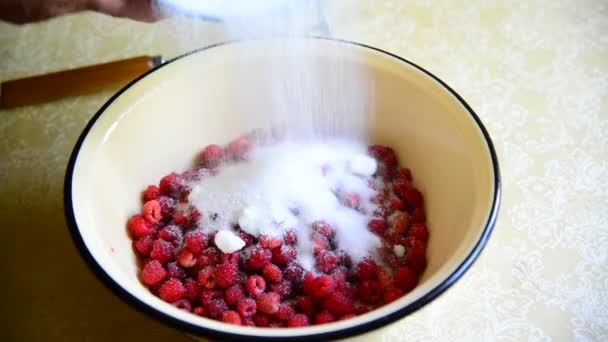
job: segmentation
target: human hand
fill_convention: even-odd
[[[25,23],[41,21],[54,17],[87,10],[91,10],[103,13],[117,17],[125,17],[140,21],[152,22],[160,19],[160,15],[152,5],[150,0],[0,0],[0,20],[21,24]]]

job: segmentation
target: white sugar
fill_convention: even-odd
[[[376,192],[368,186],[369,174],[377,166],[366,156],[366,145],[341,141],[312,143],[295,143],[287,142],[276,145],[263,147],[253,150],[248,161],[223,165],[218,175],[204,178],[194,185],[188,199],[202,214],[202,228],[209,232],[219,230],[232,230],[238,225],[243,230],[255,236],[266,235],[280,238],[286,229],[294,229],[298,238],[298,258],[304,269],[311,269],[314,263],[312,257],[311,224],[324,219],[335,229],[337,247],[348,251],[355,260],[374,253],[380,242],[377,236],[367,230],[367,224],[375,206],[369,200]],[[360,198],[362,212],[343,206],[336,194],[357,194]],[[353,164],[362,166],[353,169]]]
[[[245,242],[238,236],[232,232],[228,230],[223,230],[218,232],[215,236],[214,241],[217,247],[224,253],[232,253],[242,249],[245,245]]]

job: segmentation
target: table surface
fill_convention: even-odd
[[[394,324],[358,339],[368,341],[574,340],[589,341],[608,340],[608,6],[607,1],[456,1],[450,0],[366,1],[358,9],[329,17],[335,36],[362,42],[399,54],[425,67],[456,89],[480,115],[492,135],[498,152],[504,184],[503,203],[497,226],[481,257],[460,281],[433,303]],[[63,217],[62,204],[63,177],[68,157],[82,128],[115,90],[41,105],[0,112],[0,214],[4,241],[0,250],[2,309],[4,341],[68,340],[89,341],[127,340],[186,341],[188,337],[131,309],[100,284],[89,271],[71,243]],[[150,25],[87,13],[20,27],[0,23],[0,76],[2,80],[145,54],[160,54],[167,58],[226,38],[224,26],[175,18]]]

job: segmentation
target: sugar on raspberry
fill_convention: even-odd
[[[288,327],[303,327],[311,325],[307,316],[303,314],[297,314],[288,319],[287,324]]]
[[[256,304],[259,311],[270,315],[274,314],[278,311],[280,303],[280,297],[277,293],[271,292],[267,292],[259,295],[256,299]]]
[[[157,260],[151,260],[145,263],[140,275],[143,282],[148,285],[153,285],[159,283],[165,277],[167,273],[162,264]]]
[[[222,288],[226,288],[233,285],[237,282],[238,272],[238,265],[234,263],[223,263],[216,266],[214,270],[215,279],[216,285]]]

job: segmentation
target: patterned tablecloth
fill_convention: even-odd
[[[608,2],[600,0],[505,1],[411,0],[407,1],[363,1],[362,8],[329,17],[334,35],[386,49],[424,66],[456,89],[480,115],[493,137],[501,163],[504,185],[503,205],[498,224],[483,254],[464,278],[434,302],[414,314],[371,335],[359,337],[359,341],[554,340],[608,341]],[[4,340],[34,341],[39,340],[111,341],[115,340],[182,341],[188,337],[139,313],[119,300],[94,278],[72,245],[63,217],[62,201],[63,176],[70,151],[87,121],[115,90],[93,95],[8,111],[0,111],[0,211],[2,238],[0,252],[3,329]],[[221,25],[173,19],[150,25],[88,13],[20,27],[0,23],[0,76],[1,80],[144,54],[160,54],[169,57],[224,39],[226,30]]]

